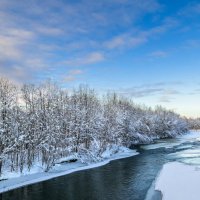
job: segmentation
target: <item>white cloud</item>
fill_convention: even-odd
[[[148,13],[159,12],[161,6],[157,0],[128,0],[94,1],[88,0],[71,2],[57,1],[52,0],[44,1],[39,1],[31,0],[27,1],[3,0],[0,3],[0,61],[4,68],[8,68],[4,71],[12,71],[16,65],[24,69],[24,73],[34,73],[33,77],[40,77],[45,76],[47,72],[54,68],[55,73],[60,74],[61,68],[65,69],[70,66],[83,66],[90,65],[104,61],[107,57],[104,55],[109,55],[116,51],[117,48],[125,50],[129,48],[138,46],[148,41],[150,36],[167,29],[166,22],[160,27],[148,30],[136,30],[135,32],[137,20],[141,18]],[[117,30],[121,30],[109,40],[108,36],[113,30]],[[67,60],[64,58],[70,58]]]
[[[64,34],[64,31],[60,28],[47,27],[43,26],[42,27],[38,26],[36,26],[36,30],[38,33],[50,36],[60,36]]]
[[[105,57],[103,53],[97,52],[94,52],[90,53],[84,56],[68,60],[64,62],[66,65],[71,66],[80,66],[94,64],[102,61],[105,60]]]
[[[120,46],[123,46],[125,43],[125,39],[122,35],[121,37],[119,36],[114,38],[113,38],[109,41],[105,42],[105,47],[109,48],[110,49],[116,48]]]
[[[77,78],[71,75],[69,75],[63,78],[63,82],[71,82],[75,80]]]
[[[142,36],[136,36],[129,34],[122,34],[122,35],[115,37],[109,40],[104,43],[104,46],[109,49],[124,48],[134,47],[144,43],[147,41],[147,38],[141,35]]]
[[[77,69],[73,69],[75,70],[71,70],[67,73],[69,74],[63,78],[63,82],[71,82],[76,80],[78,78],[76,77],[82,74],[83,74],[83,70]]]
[[[118,48],[127,50],[127,48],[131,48],[139,46],[144,44],[148,42],[151,38],[155,38],[178,25],[178,21],[173,18],[167,18],[163,20],[162,24],[154,27],[146,30],[132,28],[132,30],[127,31],[127,32],[114,37],[104,42],[103,45],[105,49],[109,49],[110,50],[114,49],[116,50]],[[161,54],[158,56],[164,55],[164,52],[158,51],[159,52],[155,52],[156,55]]]
[[[73,75],[78,75],[83,73],[83,71],[78,69],[76,70],[71,70],[69,73]]]
[[[158,96],[160,102],[169,102],[175,96],[180,94],[180,92],[178,90],[170,88],[173,86],[174,87],[180,85],[180,82],[159,82],[157,83],[149,84],[145,84],[133,87],[128,88],[124,88],[117,91],[116,92],[122,95],[123,95],[136,98],[141,98],[151,96]]]
[[[160,97],[159,102],[166,103],[170,103],[172,99],[172,97],[166,96],[164,95]]]

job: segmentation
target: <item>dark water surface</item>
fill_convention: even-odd
[[[173,150],[163,148],[152,150],[143,150],[139,148],[138,150],[140,153],[139,155],[123,159],[113,161],[104,166],[77,172],[67,175],[31,185],[0,194],[0,200],[111,200],[109,199],[118,200],[144,200],[147,192],[159,171],[167,160],[165,155],[169,153]]]

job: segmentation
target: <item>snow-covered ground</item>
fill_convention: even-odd
[[[8,178],[8,180],[6,180],[0,181],[0,193],[8,191],[17,188],[27,185],[39,182],[57,177],[72,173],[73,172],[97,167],[102,166],[107,164],[111,161],[114,160],[133,156],[139,154],[135,151],[137,150],[133,150],[123,147],[121,147],[117,153],[115,151],[115,153],[111,150],[107,150],[103,153],[102,158],[103,156],[104,160],[100,162],[88,164],[82,163],[79,161],[71,163],[60,164],[56,164],[49,172],[42,172],[42,170],[39,166],[35,166],[31,171],[24,172],[23,174],[17,173],[6,173],[4,174],[4,178]]]
[[[199,190],[200,182],[200,150],[199,146],[200,136],[200,131],[192,131],[191,134],[185,135],[179,138],[182,145],[177,148],[179,151],[175,153],[169,154],[168,157],[177,161],[173,162],[170,162],[164,165],[158,177],[152,186],[156,191],[160,191],[162,194],[162,200],[200,200],[200,188]],[[153,194],[151,188],[149,191],[148,197]],[[186,142],[192,142],[189,144]],[[148,199],[153,199],[151,198],[145,198]]]
[[[200,198],[200,167],[187,165],[177,162],[171,162],[173,163],[169,163],[165,164],[157,180],[155,185],[155,189],[161,191],[162,193],[162,200],[199,200]]]

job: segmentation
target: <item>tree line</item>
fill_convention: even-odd
[[[189,129],[200,130],[200,118],[188,118],[187,120],[189,127]]]
[[[154,109],[148,107],[136,105],[131,99],[121,97],[114,93],[99,97],[95,91],[85,86],[81,86],[73,91],[69,92],[51,81],[47,81],[39,85],[28,84],[18,87],[6,78],[0,78],[0,176],[4,169],[23,172],[25,168],[31,169],[35,163],[39,162],[46,172],[60,159],[68,156],[72,156],[84,162],[98,161],[102,159],[102,154],[105,150],[114,146],[121,147],[119,146],[129,147],[132,145],[142,143],[149,143],[156,139],[160,138],[173,137],[188,131],[188,125],[187,121],[179,115],[172,111],[167,110],[159,106]]]

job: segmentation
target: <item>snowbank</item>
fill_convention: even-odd
[[[155,189],[162,192],[163,200],[199,200],[200,198],[200,188],[199,190],[200,182],[200,168],[198,167],[186,165],[183,164],[178,162],[171,162],[173,163],[169,163],[165,164],[155,184]]]
[[[40,170],[36,173],[36,171],[26,172],[30,174],[21,175],[19,178],[19,174],[8,174],[4,176],[9,178],[8,180],[0,181],[0,193],[1,193],[14,189],[27,185],[51,179],[57,177],[72,173],[73,172],[84,170],[101,166],[108,164],[110,161],[124,158],[133,156],[139,154],[135,151],[137,150],[132,150],[127,148],[121,147],[117,153],[113,154],[113,152],[111,153],[107,150],[104,155],[104,161],[96,163],[88,164],[82,163],[78,161],[74,163],[56,164],[54,168],[48,172],[39,172]]]
[[[192,130],[190,132],[183,135],[178,136],[174,139],[165,139],[161,140],[154,144],[140,146],[144,149],[147,150],[162,148],[172,148],[180,145],[186,142],[189,142],[200,141],[200,131],[196,131]]]
[[[147,145],[145,145],[141,146],[142,149],[147,150],[151,150],[160,148],[164,148],[169,149],[167,148],[172,148],[181,144],[181,142],[176,142],[178,141],[174,142],[172,140],[170,144],[169,142],[169,138],[167,143],[167,141],[165,142],[161,142],[153,144]]]

